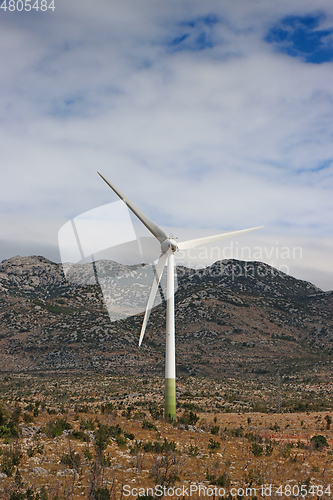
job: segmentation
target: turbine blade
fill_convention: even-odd
[[[237,231],[236,231],[205,237],[178,243],[177,245],[179,250],[185,250],[208,243],[224,239],[230,238],[234,236],[251,232],[262,228],[263,226],[256,227]]]
[[[155,224],[138,209],[119,189],[102,175],[100,172],[97,172],[100,176],[109,186],[117,195],[127,206],[138,218],[146,227],[161,243],[167,238],[167,234],[158,226]]]
[[[156,294],[163,272],[164,267],[168,256],[165,252],[159,258],[158,262],[155,269],[155,274],[147,305],[143,322],[140,334],[139,345],[140,346],[142,342],[150,314],[154,301]]]

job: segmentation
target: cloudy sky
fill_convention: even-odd
[[[240,257],[236,250],[245,245],[251,249],[249,257],[264,261],[327,290],[333,289],[332,245],[333,185],[333,4],[331,0],[229,0],[86,0],[54,0],[55,11],[0,11],[0,69],[1,231],[0,261],[13,256],[39,254],[59,262],[58,232],[65,223],[82,213],[117,199],[97,174],[98,169],[115,184],[156,223],[180,238],[200,236],[261,225],[264,229],[228,243],[231,256]]]

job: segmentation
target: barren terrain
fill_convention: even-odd
[[[159,485],[174,498],[182,498],[175,489],[186,487],[218,488],[220,493],[233,494],[241,488],[256,488],[248,491],[248,495],[261,497],[261,486],[272,487],[272,496],[278,498],[277,488],[282,485],[283,496],[287,496],[290,487],[296,496],[302,483],[311,497],[322,492],[313,488],[324,487],[324,497],[328,498],[328,486],[333,482],[333,432],[330,427],[332,413],[330,381],[324,378],[314,383],[297,380],[280,381],[278,390],[272,383],[187,377],[179,379],[177,387],[178,396],[177,423],[168,423],[160,416],[163,411],[163,378],[114,377],[98,374],[85,376],[48,373],[40,376],[22,374],[2,376],[1,383],[3,426],[2,427],[0,490],[2,499],[108,499],[136,498],[140,488],[154,488]],[[306,404],[302,396],[310,391],[314,400],[322,402],[322,411],[291,413],[287,405],[292,404],[294,394],[299,399],[299,403]],[[18,436],[6,435],[5,429],[17,421]],[[259,405],[266,401],[265,412],[253,412],[253,405]],[[283,413],[277,413],[273,405],[283,405]],[[213,490],[206,490],[211,498],[215,495]],[[192,498],[199,498],[199,494],[193,490]]]

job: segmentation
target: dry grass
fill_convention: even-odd
[[[66,499],[93,498],[92,491],[102,487],[108,489],[111,498],[123,499],[122,490],[124,485],[147,488],[164,481],[165,485],[213,484],[218,480],[225,483],[225,488],[250,486],[258,488],[263,484],[272,484],[276,487],[282,484],[318,484],[326,486],[332,482],[333,445],[333,431],[327,429],[327,411],[302,413],[259,413],[245,410],[249,407],[241,403],[228,403],[227,412],[216,409],[216,397],[222,406],[226,393],[231,394],[236,384],[240,399],[244,399],[250,389],[244,382],[185,379],[178,384],[180,392],[179,402],[189,408],[179,408],[179,418],[191,409],[199,418],[195,426],[169,423],[160,418],[154,419],[151,413],[162,408],[163,379],[118,378],[99,375],[83,378],[78,376],[36,377],[22,374],[4,377],[2,381],[2,401],[9,411],[19,413],[19,424],[26,435],[30,427],[31,436],[23,435],[16,439],[2,439],[0,461],[16,447],[21,449],[22,457],[18,465],[14,467],[12,476],[0,478],[0,498],[6,500],[15,492],[25,492],[29,487],[34,493],[44,491],[44,499]],[[117,424],[122,431],[118,440],[116,435],[98,449],[93,432],[83,428],[95,426],[95,435],[99,427],[116,429]],[[72,428],[55,437],[48,436],[48,425],[57,419],[65,419]],[[316,449],[310,438],[318,434],[327,437],[329,448]],[[165,439],[175,450],[149,450],[147,443],[163,443]],[[253,398],[270,400],[263,388],[253,391]],[[152,424],[151,429],[142,429],[144,419]],[[82,431],[76,435],[77,439],[73,438],[72,431]],[[28,420],[31,415],[32,422],[24,423],[23,417]],[[194,404],[205,411],[196,411]]]

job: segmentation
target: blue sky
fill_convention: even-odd
[[[325,289],[333,289],[332,243],[333,187],[332,177],[333,71],[333,5],[331,1],[296,0],[292,2],[259,0],[219,1],[118,1],[55,0],[55,12],[0,12],[0,130],[2,187],[0,260],[16,255],[41,254],[58,261],[57,235],[60,227],[73,217],[116,199],[95,173],[99,169],[158,224],[178,235],[191,237],[264,224],[264,229],[245,240],[251,247],[302,246],[302,259],[288,262],[291,274],[310,281]]]

